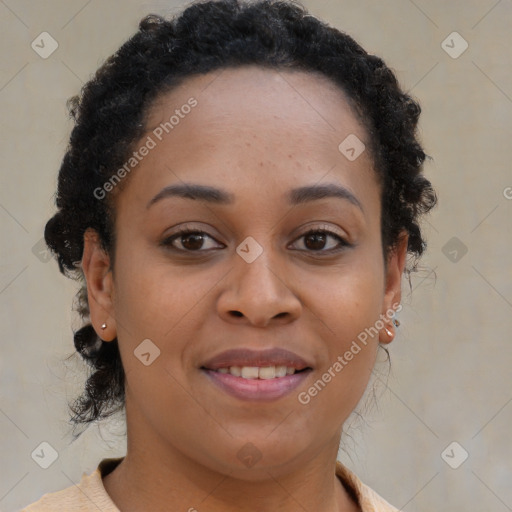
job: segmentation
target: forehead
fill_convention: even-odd
[[[261,67],[256,65],[246,65],[238,67],[230,67],[186,78],[169,92],[164,92],[157,97],[148,112],[146,127],[152,128],[169,119],[169,114],[184,104],[192,97],[197,98],[200,108],[194,108],[194,117],[201,117],[201,121],[221,126],[227,122],[234,123],[241,121],[245,124],[267,121],[269,116],[278,121],[295,123],[297,127],[304,126],[310,128],[311,136],[319,129],[344,132],[349,128],[359,132],[363,135],[363,127],[356,119],[357,115],[350,99],[340,87],[324,75],[318,72],[291,70],[279,70]]]
[[[250,65],[238,68],[228,68],[188,78],[169,92],[161,94],[152,104],[146,119],[146,132],[139,145],[150,139],[154,143],[151,150],[137,166],[137,170],[131,178],[141,197],[152,197],[165,187],[179,182],[193,182],[212,186],[227,185],[241,193],[264,194],[267,201],[284,197],[284,192],[302,185],[309,185],[322,182],[338,182],[357,194],[376,186],[372,160],[366,150],[355,160],[351,161],[340,150],[340,144],[350,136],[368,146],[367,134],[353,112],[344,92],[326,77],[308,72],[273,70]]]

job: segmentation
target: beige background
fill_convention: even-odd
[[[426,165],[426,173],[438,189],[440,204],[425,225],[429,246],[422,271],[413,277],[411,295],[406,286],[399,334],[391,346],[392,371],[387,388],[380,387],[378,406],[365,413],[365,422],[354,422],[340,457],[368,484],[397,507],[409,512],[448,510],[452,512],[512,510],[512,437],[512,263],[512,142],[512,4],[511,0],[431,1],[422,0],[304,1],[311,13],[348,32],[368,50],[382,56],[396,72],[404,88],[419,98],[423,108],[421,131],[425,149],[435,159]],[[181,2],[54,0],[1,0],[0,5],[0,99],[2,163],[0,206],[1,245],[0,294],[2,329],[0,427],[1,431],[0,510],[14,511],[48,491],[58,490],[79,481],[82,471],[91,472],[102,457],[124,454],[123,424],[89,429],[78,442],[70,443],[67,427],[66,403],[83,384],[83,374],[73,361],[63,359],[73,352],[71,302],[76,286],[59,274],[55,261],[47,262],[37,249],[46,219],[52,214],[55,180],[71,126],[64,103],[114,50],[136,30],[138,20],[147,12],[175,13]],[[58,459],[45,471],[32,460],[31,453],[44,440],[58,451]],[[31,42],[45,30],[60,44],[50,58],[42,59],[31,47]],[[470,44],[467,50],[456,59],[447,54],[440,44],[455,30]],[[463,448],[470,456],[455,470],[440,455],[455,440],[462,446],[448,453],[452,465],[460,461]],[[464,245],[468,252],[460,259]]]

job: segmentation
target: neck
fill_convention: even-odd
[[[318,512],[361,512],[359,508],[337,477],[333,473],[323,476],[325,481],[319,481],[319,474],[312,471],[310,466],[305,471],[298,471],[283,478],[272,478],[269,472],[269,480],[264,482],[249,482],[239,480],[233,477],[205,471],[202,466],[192,479],[181,473],[162,470],[154,466],[149,467],[127,455],[114,471],[105,477],[103,481],[106,490],[118,508],[123,511],[169,510],[168,504],[172,504],[173,509],[191,512],[205,511],[212,512],[248,512],[272,510],[279,510],[283,512],[302,510],[314,510]],[[201,475],[205,475],[204,480],[200,480]]]
[[[128,443],[127,454],[120,464],[103,479],[105,489],[120,510],[141,511],[160,511],[172,509],[193,512],[248,512],[274,510],[289,512],[300,510],[314,510],[318,512],[358,512],[360,509],[335,474],[338,440],[334,439],[311,459],[300,455],[291,463],[274,468],[262,469],[250,479],[243,478],[230,468],[216,470],[187,456],[182,451],[146,429],[131,425],[128,420]]]

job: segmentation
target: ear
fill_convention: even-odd
[[[400,304],[401,298],[401,289],[402,277],[405,267],[407,253],[408,241],[409,235],[403,231],[396,246],[388,255],[386,276],[385,277],[385,288],[382,307],[381,318],[385,325],[380,331],[379,336],[379,342],[388,344],[394,339],[395,333],[395,327],[392,321],[391,312],[397,309]]]
[[[116,338],[116,326],[114,313],[113,292],[113,278],[110,261],[110,257],[102,247],[98,233],[89,227],[84,234],[84,247],[82,261],[82,267],[86,281],[90,316],[93,327],[100,338],[105,341],[111,341]]]

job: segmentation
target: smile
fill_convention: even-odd
[[[238,348],[223,352],[204,362],[200,369],[207,377],[209,381],[221,391],[240,400],[261,402],[278,400],[291,392],[303,383],[312,370],[312,363],[304,359],[297,354],[282,348],[278,348],[256,351],[245,348]]]
[[[297,370],[293,367],[281,366],[268,366],[264,367],[250,366],[232,366],[228,367],[224,367],[216,369],[217,373],[228,374],[246,379],[260,379],[265,380],[284,377],[288,375],[292,375],[299,371],[304,371],[302,370]]]

